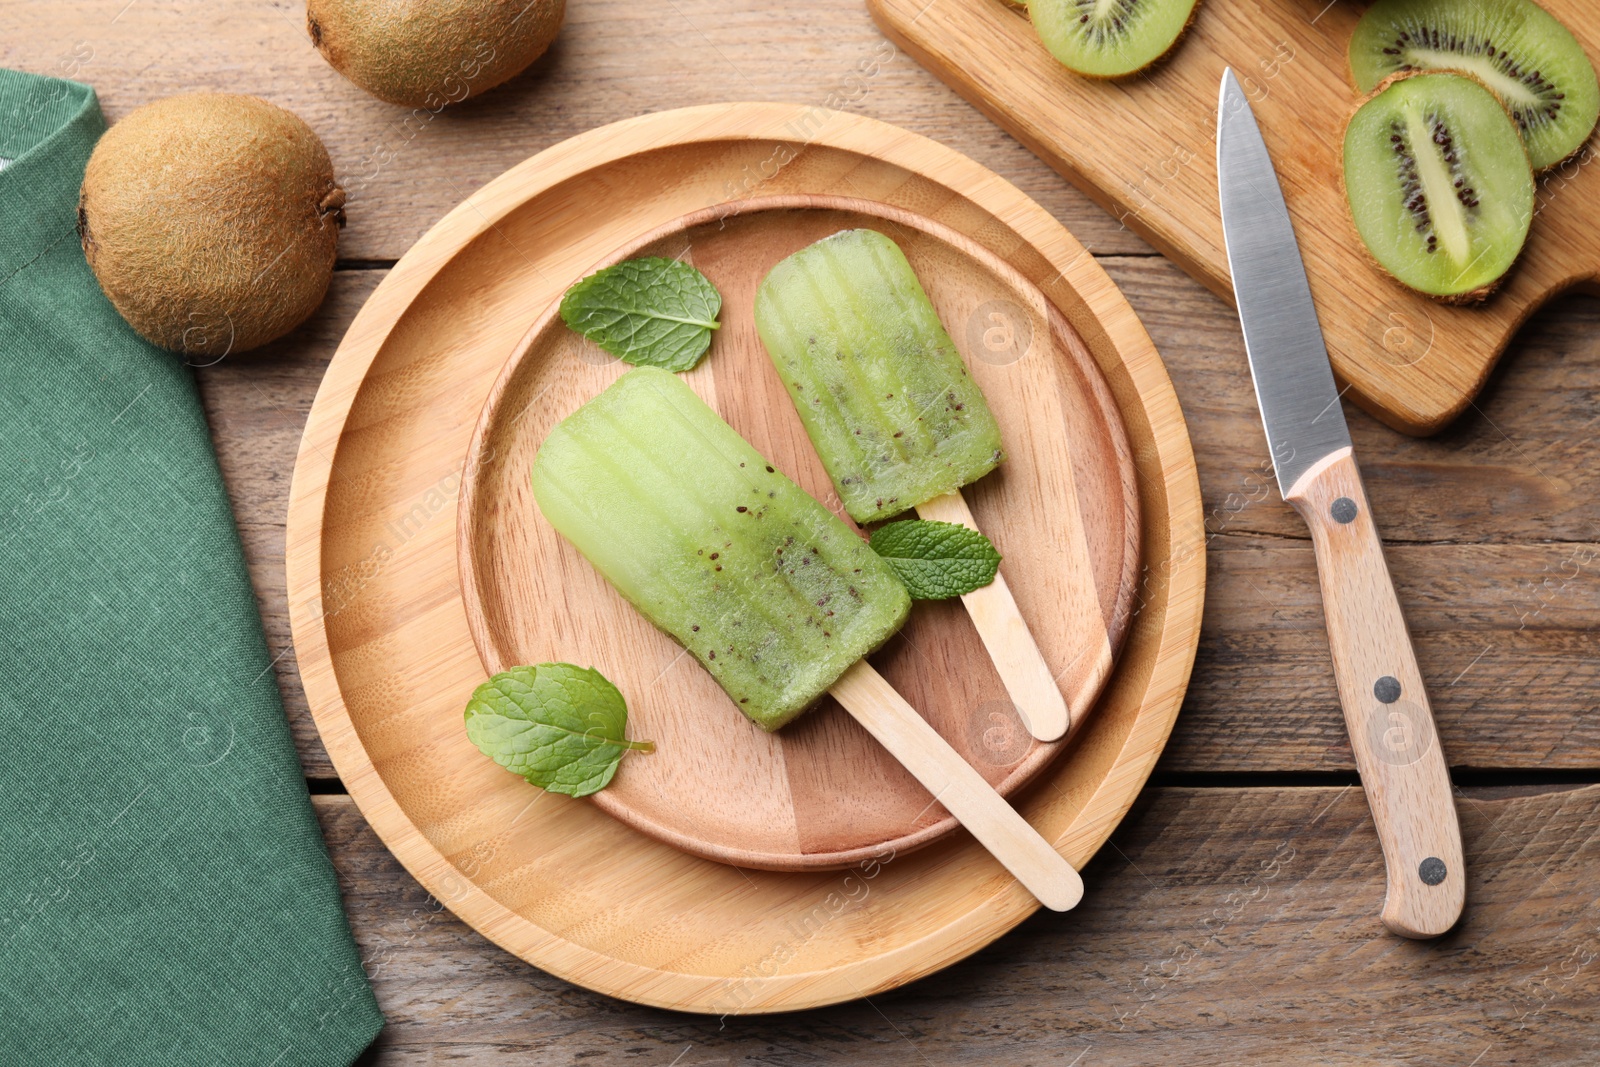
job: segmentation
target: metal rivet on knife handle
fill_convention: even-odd
[[[1425,885],[1434,886],[1440,884],[1447,876],[1448,872],[1446,864],[1441,860],[1435,857],[1430,857],[1425,859],[1420,863],[1418,872],[1420,878]]]
[[[1374,684],[1373,690],[1376,698],[1383,704],[1393,704],[1399,699],[1402,689],[1400,682],[1395,677],[1386,675],[1378,679]]]
[[[1333,501],[1330,509],[1331,515],[1339,524],[1348,524],[1354,520],[1358,512],[1358,508],[1354,501],[1347,497],[1341,497]]]

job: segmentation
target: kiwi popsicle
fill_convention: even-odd
[[[558,425],[542,444],[531,472],[534,496],[544,516],[644,615],[695,655],[746,715],[766,731],[783,726],[821,696],[845,670],[894,635],[908,615],[909,596],[900,580],[858,535],[770,464],[673,374],[643,366],[631,371]]]
[[[998,425],[906,258],[894,241],[874,230],[844,230],[803,249],[777,264],[759,286],[754,307],[758,331],[850,516],[861,524],[883,520],[975,480],[996,467],[1005,458]]]
[[[754,304],[757,330],[846,509],[858,523],[876,522],[915,507],[921,518],[977,526],[958,489],[992,471],[1005,457],[997,423],[904,253],[892,239],[873,230],[857,229],[835,233],[781,260],[760,283]],[[1033,737],[1050,742],[1065,735],[1072,720],[1065,700],[1001,574],[992,583],[964,595],[962,600],[1015,706]]]
[[[855,532],[773,467],[673,374],[643,366],[629,372],[554,428],[541,447],[532,470],[533,493],[544,516],[644,615],[690,650],[749,718],[768,731],[784,725],[827,691],[1042,902],[1057,911],[1075,907],[1083,892],[1076,870],[862,658],[899,630],[909,611],[909,595],[899,579]]]

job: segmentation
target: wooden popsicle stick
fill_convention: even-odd
[[[1033,738],[1049,742],[1063,737],[1070,726],[1070,715],[1064,697],[1008,587],[1003,574],[997,573],[993,582],[962,596],[962,601],[1012,701]],[[959,489],[922,503],[915,508],[922,519],[954,523],[977,530],[975,519]]]
[[[1045,906],[1058,912],[1072,909],[1082,897],[1083,886],[1078,872],[947,743],[864,659],[847,670],[833,685],[830,693],[886,749]]]
[[[1390,931],[1411,938],[1430,938],[1446,932],[1461,916],[1466,882],[1461,837],[1448,771],[1406,624],[1398,602],[1354,458],[1348,446],[1331,454],[1304,474],[1284,497],[1305,519],[1312,534],[1337,685],[1356,762],[1386,861],[1387,891],[1382,917]]]

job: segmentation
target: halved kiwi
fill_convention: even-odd
[[[1380,0],[1362,16],[1349,45],[1352,78],[1360,91],[1368,92],[1396,71],[1453,70],[1472,75],[1500,97],[1525,138],[1533,168],[1541,171],[1567,158],[1584,143],[1600,117],[1600,85],[1585,51],[1566,27],[1530,0]]]
[[[1346,195],[1356,229],[1374,259],[1404,285],[1449,303],[1468,303],[1487,297],[1514,263],[1526,239],[1533,214],[1535,189],[1531,166],[1516,127],[1497,97],[1478,81],[1451,72],[1396,74],[1356,110],[1344,132],[1343,168]]]
[[[1098,78],[1116,78],[1138,73],[1172,50],[1191,20],[1199,0],[1029,0],[1027,7],[1037,33],[1051,54],[1066,67],[1080,74]]]

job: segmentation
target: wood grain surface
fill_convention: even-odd
[[[640,831],[709,858],[770,871],[850,867],[890,848],[901,854],[953,831],[951,815],[828,697],[795,724],[770,735],[753,728],[713,679],[621,597],[540,514],[527,476],[538,450],[555,425],[618,378],[628,368],[564,325],[552,303],[518,344],[492,388],[468,448],[457,525],[463,603],[479,654],[489,674],[520,664],[568,660],[597,666],[627,695],[632,736],[654,739],[659,758],[627,761],[592,803]],[[645,255],[692,262],[718,288],[723,304],[709,353],[684,380],[765,457],[854,528],[754,328],[755,288],[779,260],[841,229],[876,228],[898,243],[921,280],[1002,428],[1009,457],[1000,470],[968,487],[1011,571],[1024,579],[1023,602],[1050,654],[1045,680],[1060,704],[1065,688],[1082,725],[1107,679],[1128,627],[1140,565],[1138,487],[1123,420],[1093,357],[1062,314],[1022,274],[955,230],[912,212],[842,197],[740,200],[635,236],[583,270]],[[1061,752],[1062,744],[1033,744],[975,627],[955,603],[919,603],[897,635],[871,657],[874,665],[1003,796],[1019,791]],[[991,314],[1000,316],[1013,340],[990,351],[982,339]]]
[[[1536,221],[1519,265],[1492,298],[1478,307],[1445,307],[1406,289],[1383,272],[1363,249],[1350,222],[1339,175],[1344,124],[1359,98],[1350,85],[1346,48],[1362,6],[1333,0],[1208,0],[1171,56],[1141,76],[1113,83],[1082,78],[1066,70],[1044,49],[1022,9],[998,0],[868,0],[875,19],[890,37],[1213,291],[1231,300],[1231,282],[1221,232],[1215,168],[1215,127],[1221,72],[1232,66],[1264,132],[1296,230],[1336,377],[1355,401],[1395,427],[1414,433],[1435,433],[1468,407],[1519,324],[1557,292],[1600,282],[1600,261],[1592,236],[1600,221],[1600,188],[1586,166],[1596,157],[1589,147],[1542,177],[1538,189]],[[1594,56],[1600,56],[1600,37],[1587,0],[1542,0]],[[1427,347],[1407,340],[1423,321],[1434,331]]]
[[[1041,911],[1005,938],[957,966],[892,993],[815,1011],[765,1018],[700,1018],[639,1007],[585,992],[529,967],[479,937],[421,891],[372,834],[347,797],[316,797],[360,945],[390,1022],[366,1064],[500,1063],[672,1065],[942,1064],[1019,1067],[1174,1064],[1214,1067],[1425,1065],[1589,1065],[1600,1042],[1600,905],[1595,900],[1594,873],[1600,866],[1600,787],[1563,792],[1511,796],[1509,790],[1468,790],[1460,799],[1471,881],[1464,923],[1441,940],[1414,943],[1389,935],[1374,918],[1383,897],[1383,867],[1360,788],[1149,789],[1105,850],[1085,869],[1086,895],[1076,911],[1061,915]]]
[[[629,1063],[645,1065],[866,1063],[1259,1064],[1589,1064],[1599,1040],[1595,886],[1600,799],[1595,788],[1539,797],[1469,787],[1460,799],[1470,871],[1467,924],[1438,947],[1397,942],[1372,920],[1384,892],[1376,840],[1352,774],[1304,523],[1276,497],[1232,311],[903,54],[892,50],[871,76],[857,66],[887,48],[859,0],[776,7],[762,0],[677,0],[667,5],[575,0],[553,54],[525,76],[408,134],[399,111],[365,97],[325,66],[300,34],[297,2],[137,3],[69,0],[0,6],[0,64],[91,81],[112,117],[169,93],[197,87],[262,94],[310,118],[347,174],[380,142],[402,147],[351,217],[330,299],[310,323],[282,342],[198,375],[303,762],[316,790],[340,789],[306,712],[288,636],[282,527],[295,449],[318,382],[355,311],[410,242],[469,191],[536,150],[588,127],[661,107],[728,99],[784,99],[871,114],[939,139],[998,172],[1053,212],[1099,257],[1153,336],[1174,379],[1195,444],[1207,517],[1208,599],[1198,663],[1157,781],[1257,783],[1249,788],[1149,788],[1086,874],[1090,893],[1069,916],[1038,915],[969,960],[889,996],[779,1018],[706,1020],[629,1005],[583,991],[525,965],[456,921],[397,864],[344,795],[315,797],[358,938],[390,1026],[364,1064]],[[1523,327],[1475,403],[1443,433],[1424,441],[1398,436],[1358,410],[1346,413],[1456,779],[1600,778],[1599,471],[1591,460],[1600,416],[1600,299],[1557,299]],[[94,58],[70,71],[72,46],[90,42]]]

